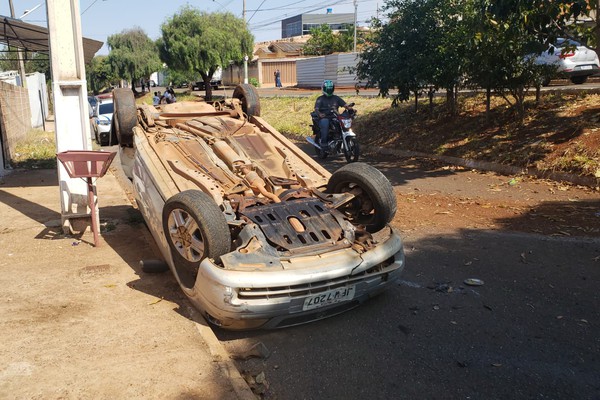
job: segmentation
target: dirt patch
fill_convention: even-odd
[[[461,98],[461,113],[455,117],[448,117],[443,102],[435,103],[431,110],[424,103],[416,113],[411,105],[404,104],[397,108],[390,107],[363,117],[356,122],[356,132],[369,132],[360,136],[361,142],[374,145],[428,153],[501,163],[525,168],[532,167],[542,170],[568,172],[586,176],[600,176],[600,94],[545,94],[539,104],[532,98],[528,98],[526,113],[522,120],[500,99],[494,99],[489,117],[485,115],[485,104],[481,95]]]
[[[469,229],[503,230],[523,232],[554,236],[575,236],[600,237],[600,197],[598,191],[591,188],[552,181],[518,176],[504,176],[493,173],[484,173],[429,160],[409,159],[395,160],[399,168],[385,170],[386,176],[393,182],[403,182],[396,187],[398,211],[393,223],[406,232],[417,230],[446,230]],[[389,158],[374,156],[375,164],[389,162]],[[406,176],[415,173],[408,182]]]

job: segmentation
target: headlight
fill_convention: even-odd
[[[99,120],[98,123],[98,125],[110,125],[111,123],[111,121],[103,120]]]

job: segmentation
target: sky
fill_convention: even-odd
[[[80,0],[82,36],[105,43],[108,36],[133,27],[141,27],[152,40],[157,39],[160,35],[160,26],[183,6],[189,5],[202,11],[211,12],[228,11],[241,18],[243,14],[243,0],[91,0]],[[303,13],[325,14],[329,7],[335,13],[354,13],[354,0],[328,0],[328,4],[320,0],[246,0],[246,18],[256,42],[281,39],[281,20]],[[19,18],[28,10],[38,7],[22,19],[26,22],[47,27],[46,12],[46,2],[42,0],[13,0],[15,17]],[[358,0],[357,19],[359,26],[366,26],[370,18],[377,15],[377,10],[383,6],[385,0]],[[9,0],[0,0],[0,15],[10,16]],[[105,44],[97,54],[108,54],[109,50]]]

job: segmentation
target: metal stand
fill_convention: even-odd
[[[99,222],[98,213],[96,209],[93,183],[92,178],[98,178],[104,176],[117,152],[87,151],[74,151],[71,150],[57,153],[57,158],[63,165],[71,178],[86,178],[88,194],[88,204],[91,211],[91,224],[94,240],[95,247],[98,247],[100,243],[99,238]]]

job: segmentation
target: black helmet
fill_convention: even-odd
[[[333,81],[329,80],[325,80],[322,85],[322,90],[323,94],[329,97],[333,95],[335,88]]]

